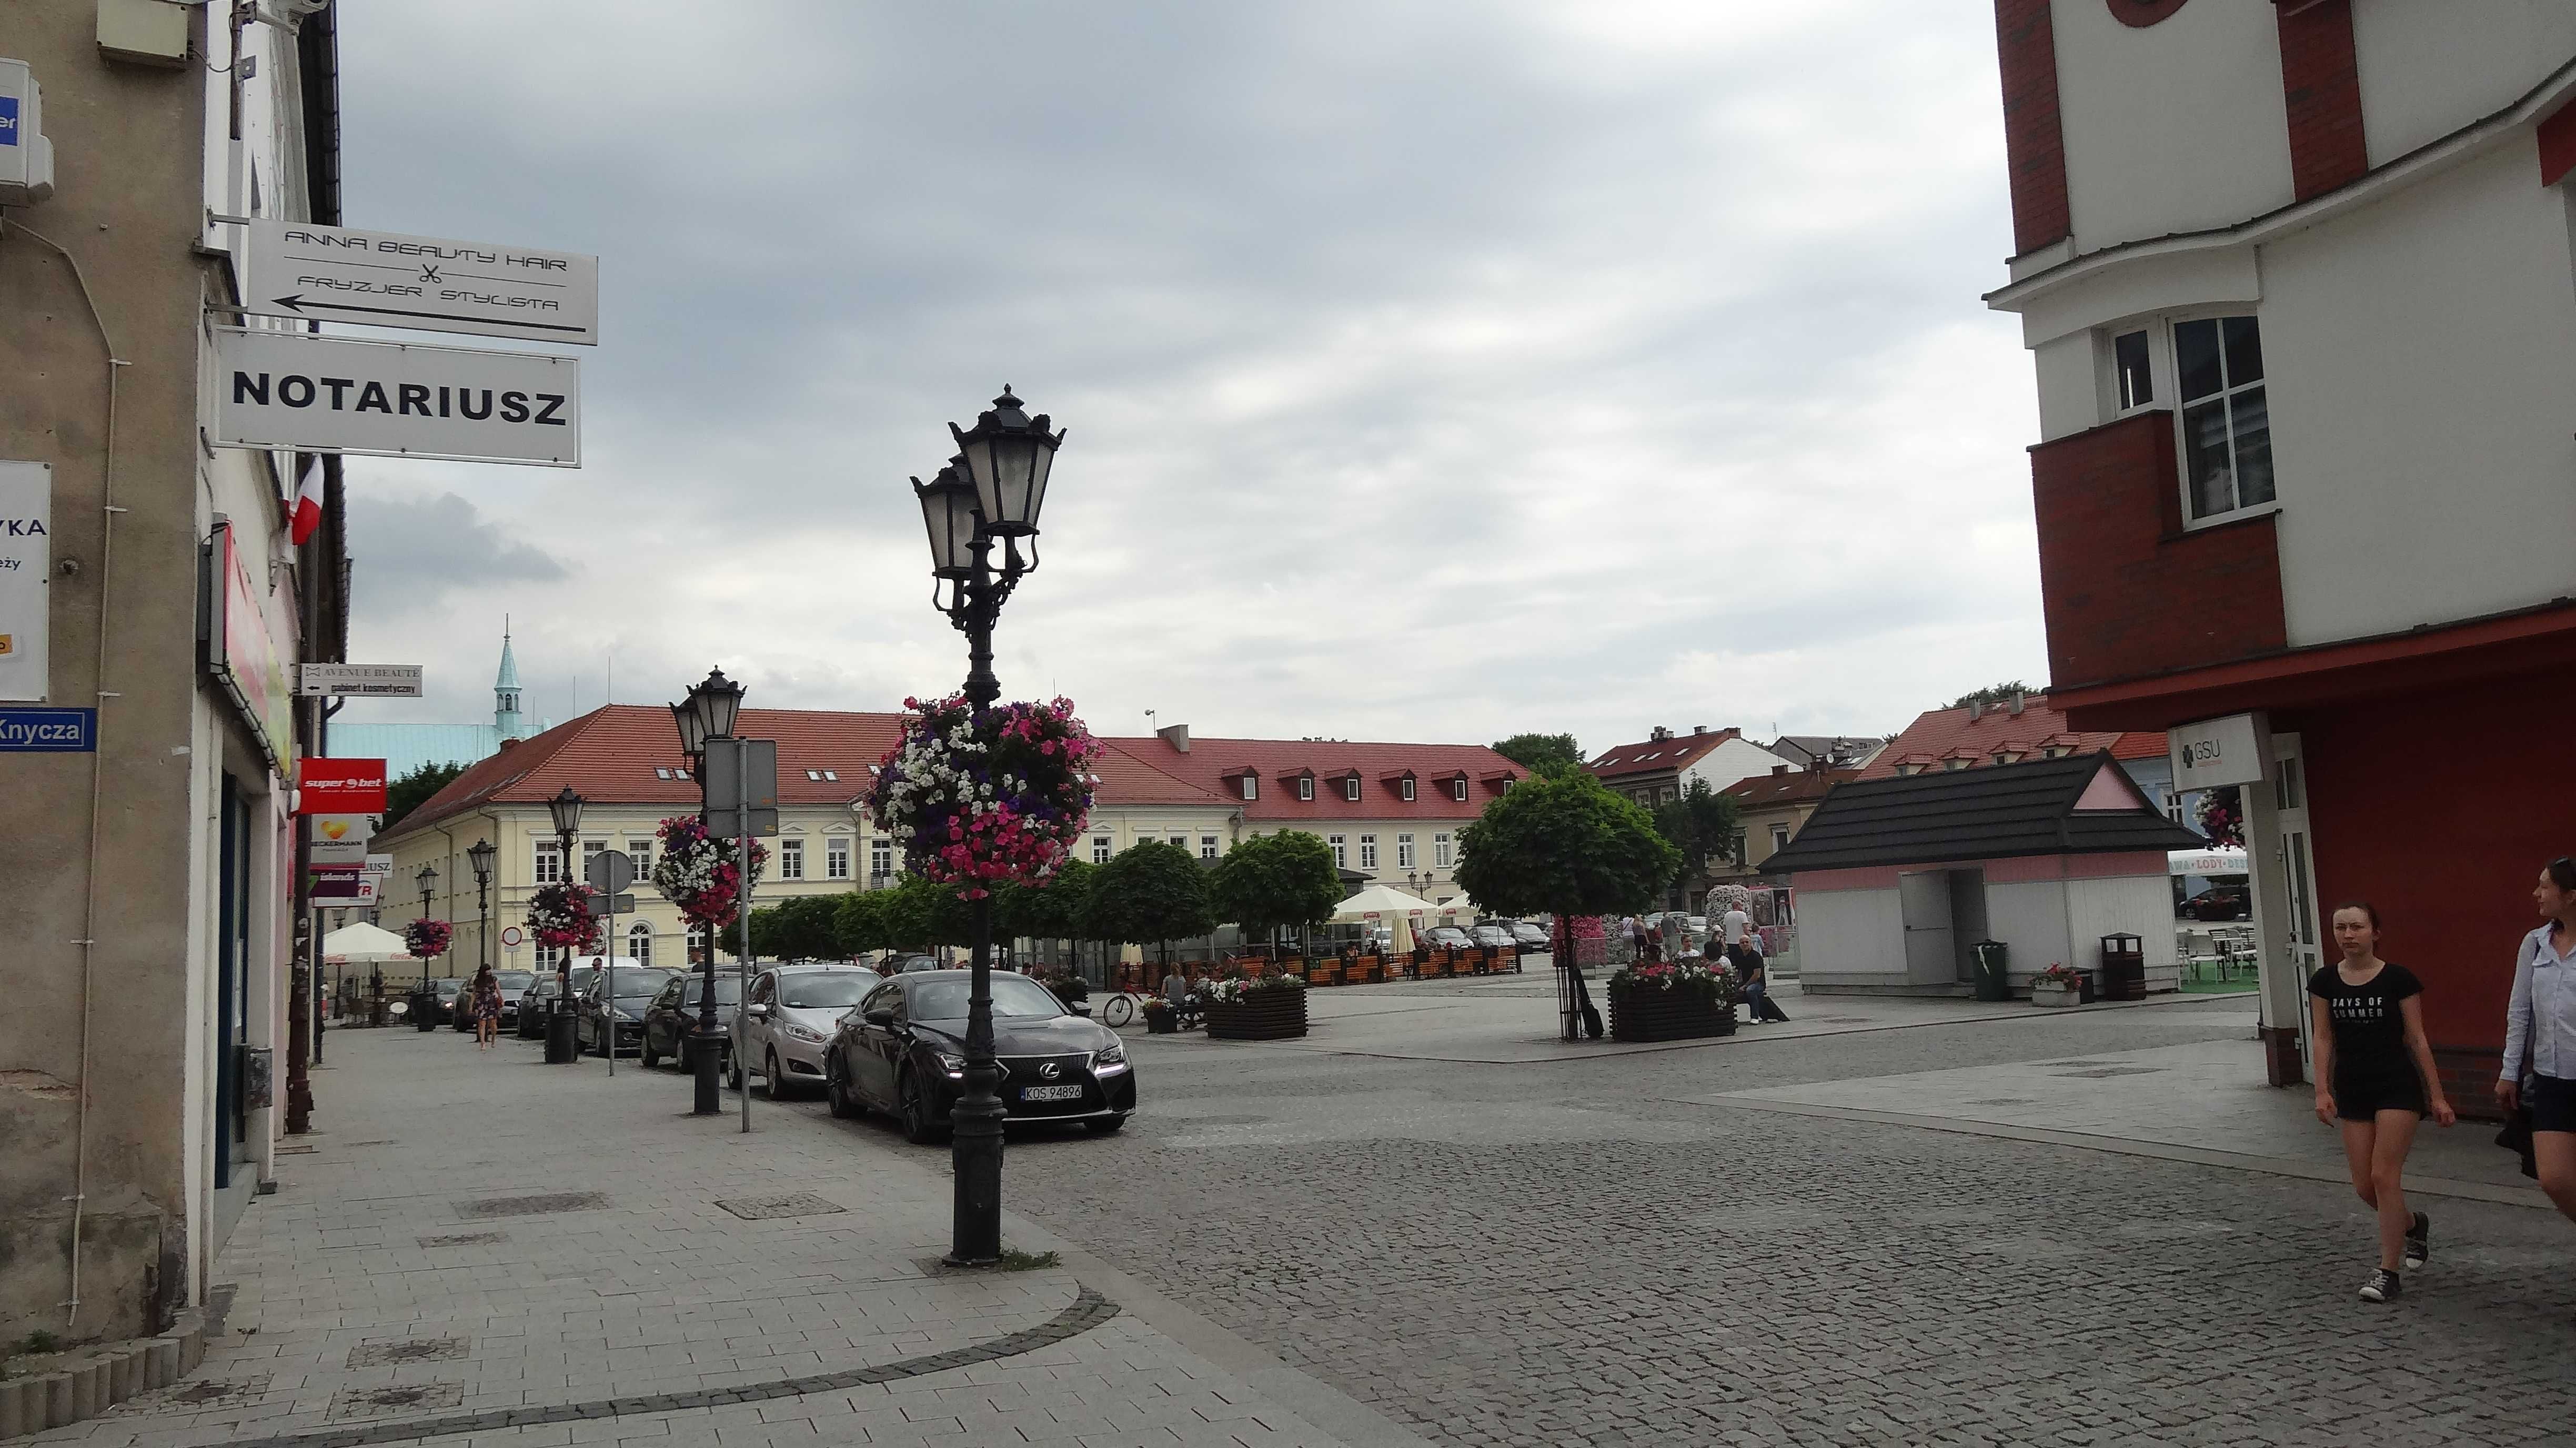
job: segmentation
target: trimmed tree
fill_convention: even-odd
[[[835,946],[845,956],[853,957],[865,951],[888,948],[895,943],[886,935],[882,908],[884,891],[854,891],[834,899],[833,932]]]
[[[1491,749],[1536,774],[1553,773],[1580,766],[1584,761],[1575,737],[1569,733],[1552,734],[1523,733],[1495,742]]]
[[[1572,916],[1633,913],[1650,907],[1681,866],[1681,852],[1658,832],[1646,810],[1609,790],[1587,771],[1574,771],[1524,780],[1487,806],[1481,818],[1462,829],[1456,883],[1484,908],[1507,915],[1551,914],[1556,921],[1560,962],[1575,961],[1564,928]]]
[[[1210,901],[1207,875],[1190,851],[1167,843],[1142,840],[1094,870],[1081,911],[1083,934],[1091,939],[1157,945],[1159,962],[1168,967],[1168,940],[1209,934],[1218,923]]]
[[[1654,806],[1651,824],[1679,853],[1679,864],[1665,885],[1689,887],[1702,876],[1710,859],[1722,857],[1735,864],[1735,838],[1740,827],[1740,815],[1733,797],[1713,790],[1704,779],[1694,778],[1680,797]]]
[[[1301,831],[1283,831],[1242,841],[1223,857],[1210,879],[1212,902],[1217,918],[1238,924],[1247,935],[1267,934],[1275,958],[1279,931],[1285,927],[1306,927],[1328,920],[1344,895],[1331,849],[1320,836]]]

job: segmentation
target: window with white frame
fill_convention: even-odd
[[[787,838],[780,841],[779,856],[779,878],[784,881],[800,881],[804,879],[804,840],[797,838]]]
[[[1434,834],[1434,868],[1446,869],[1452,865],[1452,851],[1451,834],[1444,832]]]
[[[563,858],[558,844],[546,843],[536,847],[534,863],[534,883],[541,885],[561,883],[563,879]]]
[[[625,840],[625,852],[629,855],[637,879],[647,879],[651,875],[654,838],[648,837],[630,837]]]
[[[2123,413],[2152,404],[2155,396],[2150,355],[2150,336],[2145,329],[2115,335],[2112,346],[2113,385],[2115,409]]]
[[[692,960],[702,955],[708,945],[708,930],[704,924],[693,924],[687,927],[686,941]]]
[[[1775,853],[1787,847],[1791,836],[1791,831],[1789,825],[1776,823],[1770,826],[1772,848]]]
[[[1241,798],[1250,801],[1258,799],[1258,780],[1256,775],[1246,774],[1240,779],[1241,793]]]
[[[1315,782],[1311,774],[1298,777],[1298,798],[1302,801],[1312,801],[1315,797],[1314,787]]]
[[[1168,843],[1175,848],[1186,849],[1188,844],[1188,836],[1180,834],[1173,834],[1168,836]]]
[[[1218,835],[1208,834],[1199,836],[1199,850],[1200,858],[1210,860],[1219,858],[1220,848],[1220,839]]]
[[[648,966],[653,963],[653,931],[649,924],[640,922],[629,928],[627,953],[639,964]]]
[[[1375,834],[1360,835],[1359,844],[1359,868],[1365,871],[1373,871],[1377,868],[1378,856],[1378,843]]]
[[[590,877],[592,863],[608,849],[606,840],[583,840],[581,850],[582,874],[580,878],[586,882]]]
[[[869,842],[870,871],[873,879],[890,876],[893,868],[893,852],[891,838],[886,836],[872,836]]]
[[[1336,869],[1348,867],[1346,836],[1338,834],[1328,836],[1327,841],[1332,853]]]
[[[2249,315],[2177,321],[2172,328],[2177,399],[2181,410],[2183,468],[2191,518],[2204,519],[2271,502],[2275,496],[2264,367],[2257,320]]]
[[[1091,840],[1092,863],[1101,864],[1108,862],[1111,857],[1111,837],[1107,835],[1096,835]]]
[[[1416,799],[1416,780],[1409,775],[1399,780],[1400,796],[1404,801],[1410,802]]]
[[[1349,802],[1357,802],[1361,799],[1362,780],[1356,775],[1344,777],[1343,786],[1344,799]]]
[[[825,876],[831,880],[845,880],[851,877],[851,838],[844,836],[827,837],[825,853]]]
[[[1464,803],[1468,798],[1468,781],[1462,776],[1451,780],[1451,792],[1453,800]]]

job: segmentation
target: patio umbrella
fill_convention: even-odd
[[[1414,924],[1437,909],[1428,902],[1397,888],[1382,884],[1373,884],[1342,902],[1334,917],[1336,921],[1366,921],[1391,925],[1389,949],[1398,955],[1409,954],[1413,947]]]
[[[361,921],[328,933],[323,940],[323,957],[327,964],[378,962],[408,958],[408,946],[405,937]]]

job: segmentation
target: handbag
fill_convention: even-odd
[[[2534,1142],[2534,1117],[2528,1098],[2529,1085],[2526,1081],[2523,1095],[2519,1097],[2517,1105],[2495,1137],[2495,1145],[2519,1154],[2521,1174],[2536,1180],[2538,1175]]]

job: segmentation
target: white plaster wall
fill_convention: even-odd
[[[2089,969],[2100,966],[2100,937],[2118,932],[2140,936],[2145,958],[2147,984],[2150,991],[2178,989],[2179,977],[2170,888],[2164,876],[2133,876],[2104,879],[2081,879],[2068,882],[2067,889],[2079,965]]]
[[[2066,902],[2061,881],[2046,880],[1988,884],[1987,891],[1988,924],[1992,937],[2008,945],[2008,978],[2018,986],[2026,986],[2030,978],[2054,962],[2069,960]]]
[[[1902,907],[1897,889],[1800,892],[1797,898],[1801,977],[1818,982],[1905,983]]]
[[[2354,214],[2265,247],[2262,321],[2281,512],[2279,531],[2288,637],[2292,646],[2365,636],[2539,603],[2569,593],[2576,574],[2576,440],[2576,288],[2571,288],[2570,218],[2559,188],[2541,188],[2528,144],[2500,147]]]
[[[2550,73],[2576,57],[2576,0],[2476,0],[2473,5],[2430,3],[2425,0],[2353,0],[2352,9],[2368,157],[2376,168],[2515,102]]]
[[[2216,0],[2186,5],[2163,23],[2139,30],[2118,22],[2101,0],[2053,0],[2052,17],[2073,230],[2078,254],[2129,241],[2235,223],[2285,205],[2294,198],[2276,24],[2272,5]]]
[[[2094,336],[2090,331],[2080,331],[2031,347],[2036,372],[2042,441],[2051,440],[2089,429],[2109,417],[2112,408],[2104,395],[2106,371],[2097,358]]]
[[[1712,791],[1721,791],[1749,777],[1768,774],[1774,766],[1792,762],[1740,736],[1727,741],[1700,758],[1678,775],[1684,789],[1692,779],[1705,780]]]

